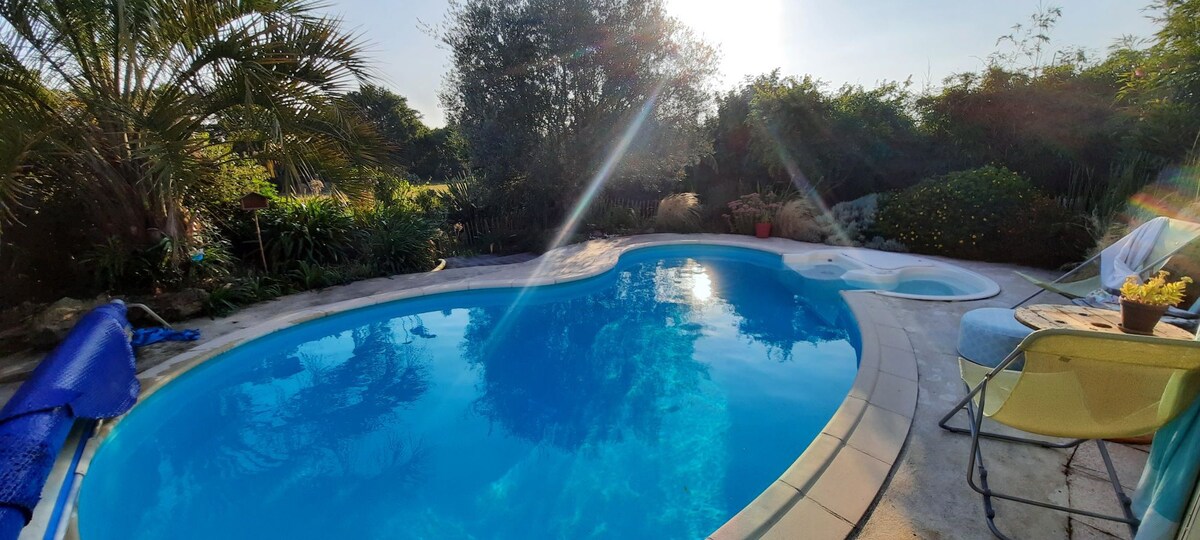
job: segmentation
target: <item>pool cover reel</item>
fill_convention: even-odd
[[[0,412],[0,540],[16,539],[22,529],[29,521],[54,462],[75,420],[112,418],[127,412],[136,401],[141,388],[137,380],[125,305],[118,300],[99,307],[84,315],[67,336],[37,367]]]

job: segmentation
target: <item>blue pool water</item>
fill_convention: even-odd
[[[805,280],[782,265],[778,256],[731,248],[682,246],[644,249],[626,254],[612,272],[582,282],[535,289],[453,293],[387,304],[314,321],[241,346],[190,371],[136,407],[101,446],[82,485],[79,514],[82,539],[343,538],[703,538],[756,497],[802,453],[846,396],[857,369],[857,330],[837,291],[838,282]]]
[[[891,292],[916,295],[937,296],[952,296],[966,293],[966,291],[961,290],[941,281],[918,279],[914,279],[899,282],[896,287],[888,290]]]

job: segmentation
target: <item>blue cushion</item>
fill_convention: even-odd
[[[991,367],[999,365],[1033,330],[1016,320],[1012,309],[994,308],[980,308],[967,313],[961,318],[958,340],[958,351],[963,358],[978,364]],[[1023,362],[1019,361],[1011,365],[1009,369],[1021,369]]]

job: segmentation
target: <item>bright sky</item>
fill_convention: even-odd
[[[985,57],[995,50],[996,38],[1009,32],[1013,24],[1026,21],[1039,5],[1036,0],[728,0],[667,0],[670,12],[722,50],[720,88],[731,87],[744,77],[780,68],[785,75],[811,74],[836,86],[846,82],[871,86],[882,80],[903,80],[911,75],[916,86],[937,85],[949,74],[980,68]],[[427,28],[443,23],[450,0],[334,0],[327,11],[342,16],[346,26],[362,34],[370,44],[380,82],[406,97],[433,127],[445,124],[437,95],[449,66],[449,54]],[[1156,28],[1143,9],[1148,0],[1060,0],[1046,3],[1063,7],[1063,15],[1053,33],[1051,48],[1083,46],[1102,54],[1115,39],[1127,33],[1148,38]]]

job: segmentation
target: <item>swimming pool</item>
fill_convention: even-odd
[[[705,246],[651,247],[625,254],[613,271],[581,282],[527,290],[470,291],[414,299],[343,313],[284,330],[234,349],[191,370],[149,398],[118,424],[92,460],[78,503],[82,538],[339,537],[704,537],[761,493],[809,444],[844,399],[857,371],[857,330],[838,293],[849,284],[801,278],[777,256],[751,250]]]

